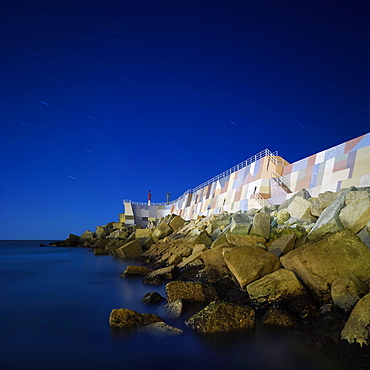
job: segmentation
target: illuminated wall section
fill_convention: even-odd
[[[270,156],[265,156],[226,176],[214,181],[192,193],[185,193],[170,205],[148,205],[144,203],[125,202],[125,223],[130,224],[140,224],[145,226],[150,219],[154,221],[171,213],[177,214],[188,220],[201,216],[208,216],[226,211],[231,213],[252,208],[260,208],[264,204],[262,198],[266,199],[268,204],[280,204],[296,192],[304,188],[308,190],[312,196],[316,196],[320,193],[327,191],[335,192],[351,186],[362,187],[370,187],[370,132],[357,138],[318,153],[291,164],[280,157],[274,157],[278,162],[273,162]],[[280,176],[280,181],[275,180],[276,175]]]

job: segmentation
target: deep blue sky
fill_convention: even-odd
[[[122,210],[122,198],[145,202],[148,189],[152,191],[154,202],[165,201],[165,192],[171,192],[171,199],[266,148],[277,150],[290,163],[370,131],[370,1],[217,0],[177,1],[146,0],[56,1],[1,1],[0,10],[0,120],[2,128],[0,138],[0,239],[65,239],[69,233],[82,234],[85,230],[117,219]]]

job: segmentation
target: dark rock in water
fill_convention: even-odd
[[[141,326],[163,321],[161,318],[154,314],[139,313],[133,310],[121,308],[122,309],[113,309],[110,314],[109,321],[110,326],[115,327],[125,328],[129,328]]]
[[[318,310],[316,306],[308,299],[300,299],[302,300],[297,300],[290,303],[288,306],[290,310],[291,311],[299,317],[306,320],[313,319],[317,316],[318,312]]]
[[[245,306],[223,302],[212,302],[202,310],[191,317],[186,322],[187,326],[202,333],[219,333],[245,330],[254,328],[255,324],[255,311],[249,306]]]
[[[40,242],[39,247],[46,247],[48,246],[42,243],[41,244]]]
[[[142,282],[145,284],[152,285],[162,285],[164,282],[161,277],[157,276],[148,276],[144,278]]]
[[[344,326],[348,316],[348,314],[346,314],[335,305],[333,304],[326,304],[320,308],[317,320],[319,324],[332,330],[342,329]]]
[[[268,310],[266,314],[262,317],[261,322],[266,325],[278,327],[293,327],[298,325],[298,323],[296,319],[287,311],[277,306],[273,306],[268,309]]]
[[[159,294],[160,293],[155,292],[151,292],[146,294],[145,295],[141,300],[141,302],[148,304],[156,304],[166,299]]]
[[[250,299],[248,294],[246,291],[242,291],[236,283],[227,277],[220,280],[213,284],[214,287],[218,295],[220,300],[230,303],[246,304],[250,304]]]

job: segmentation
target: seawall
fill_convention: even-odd
[[[120,217],[120,221],[126,224],[137,224],[145,227],[150,221],[154,222],[171,213],[177,214],[186,220],[194,219],[200,216],[208,216],[226,211],[232,213],[241,210],[245,211],[251,208],[260,208],[266,205],[280,204],[295,193],[303,189],[307,189],[313,197],[321,193],[327,191],[335,192],[351,186],[362,187],[370,186],[370,132],[354,139],[325,150],[293,163],[288,162],[277,154],[266,149],[193,189],[190,189],[170,204],[156,203],[149,205],[143,202],[134,202],[130,200],[123,200],[124,212]]]

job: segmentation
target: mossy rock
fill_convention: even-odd
[[[109,323],[111,327],[128,328],[137,327],[163,321],[161,318],[154,314],[139,313],[133,310],[121,308],[122,309],[112,309],[109,319]]]

